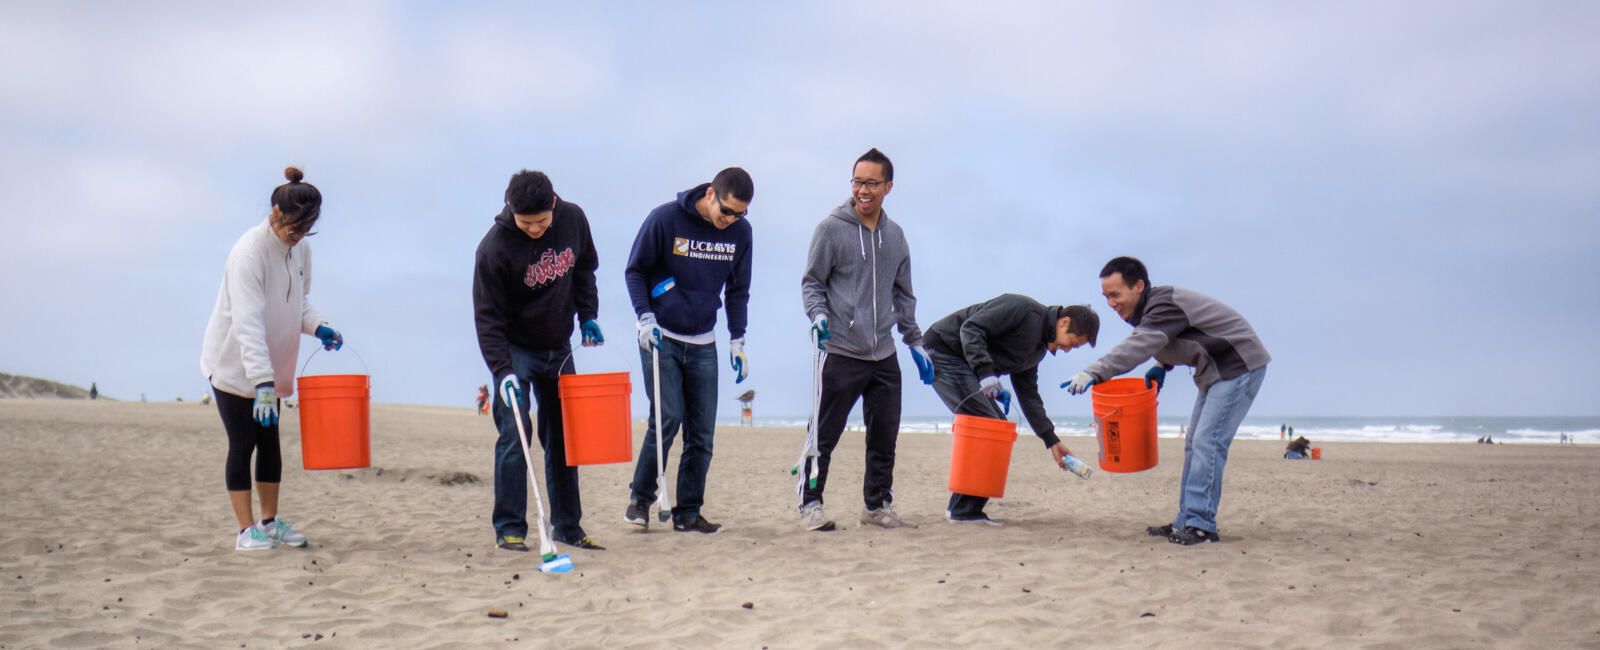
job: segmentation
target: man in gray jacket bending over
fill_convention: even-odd
[[[922,334],[915,318],[916,300],[912,289],[909,248],[900,225],[889,219],[881,204],[893,186],[893,166],[889,159],[875,148],[860,157],[853,168],[851,199],[834,209],[815,229],[802,282],[803,303],[823,355],[820,401],[814,433],[817,445],[815,482],[802,487],[800,513],[805,530],[832,530],[835,526],[823,511],[822,500],[831,456],[857,398],[863,399],[866,450],[861,523],[893,528],[906,526],[893,505],[892,486],[896,444],[901,414],[901,373],[890,329],[896,323],[925,384],[932,384],[934,371],[922,346]]]
[[[1248,322],[1238,312],[1214,298],[1177,286],[1150,286],[1146,268],[1138,259],[1118,256],[1107,263],[1100,273],[1103,293],[1110,307],[1135,328],[1129,337],[1062,386],[1074,395],[1083,393],[1092,385],[1131,370],[1153,356],[1158,365],[1146,372],[1146,381],[1160,389],[1167,371],[1178,364],[1192,366],[1198,392],[1186,438],[1178,513],[1170,525],[1148,527],[1147,533],[1184,545],[1218,541],[1217,517],[1224,468],[1231,442],[1257,394],[1271,357]]]

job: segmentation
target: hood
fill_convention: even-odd
[[[517,227],[514,221],[513,213],[509,205],[505,205],[500,213],[493,218],[496,224],[510,229],[514,231],[521,232]]]
[[[710,183],[703,183],[677,194],[677,206],[686,214],[694,217],[697,219],[704,220],[704,218],[698,211],[695,205],[696,201],[705,194],[706,189],[710,187]]]
[[[881,247],[883,243],[883,234],[885,224],[890,221],[886,210],[881,210],[877,228],[873,230],[868,230],[853,208],[853,200],[848,198],[845,202],[835,208],[829,213],[830,217],[851,225],[856,226],[858,236],[859,252],[864,260],[867,256],[866,251],[869,244]]]
[[[848,199],[840,205],[836,207],[829,213],[831,217],[835,218],[850,224],[865,227],[853,208],[853,199]],[[880,211],[880,220],[887,217],[887,211]]]

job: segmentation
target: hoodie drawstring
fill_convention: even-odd
[[[858,243],[863,260],[867,259],[864,241],[864,224],[858,224]],[[876,248],[882,249],[882,232],[880,228],[876,233]]]

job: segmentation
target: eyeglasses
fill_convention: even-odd
[[[715,199],[721,213],[725,216],[735,218],[745,218],[748,214],[748,210],[736,212],[725,206],[721,201],[720,196],[716,196]]]
[[[851,183],[852,189],[859,189],[863,187],[867,188],[869,190],[875,191],[887,183],[885,181],[852,179]]]

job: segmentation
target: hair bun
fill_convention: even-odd
[[[296,167],[290,166],[285,169],[284,175],[287,180],[292,183],[296,183],[302,181],[304,175],[302,171]]]

